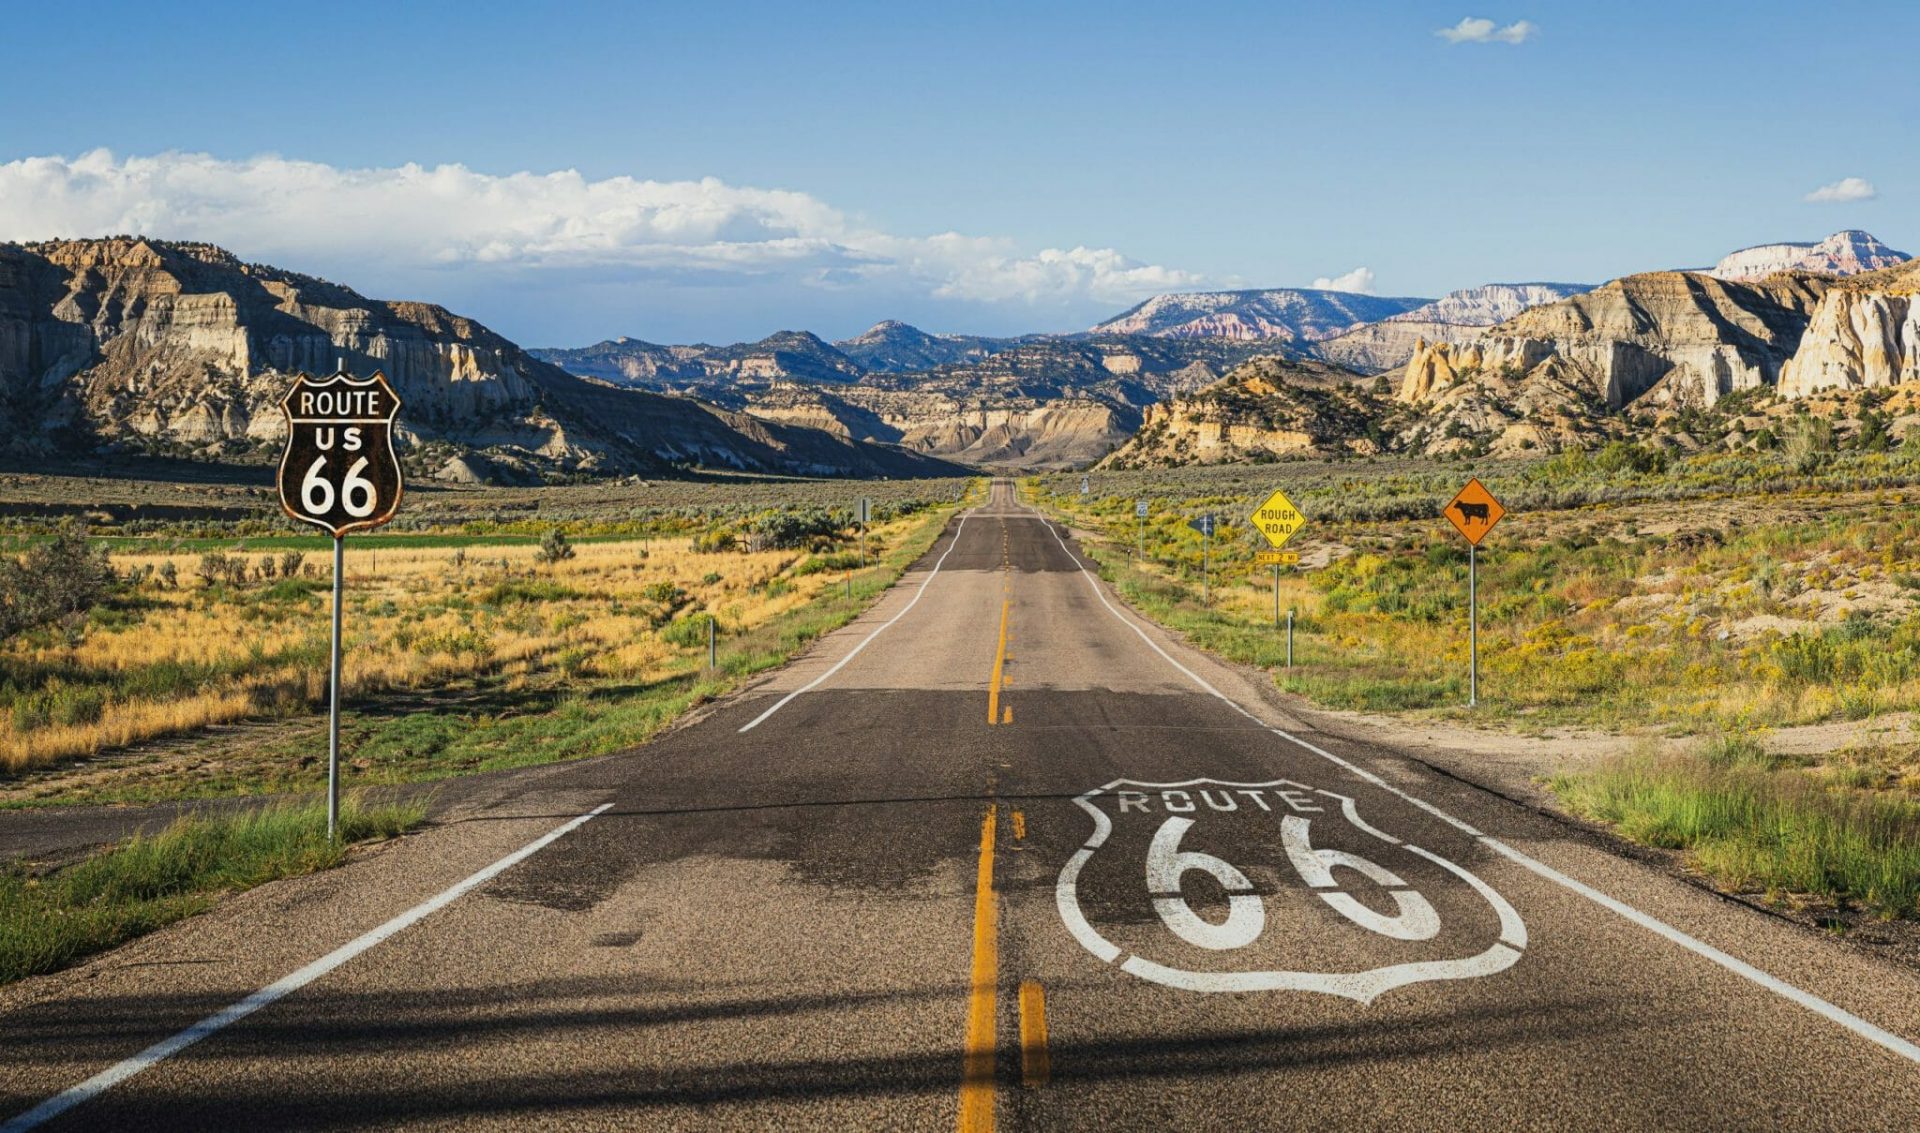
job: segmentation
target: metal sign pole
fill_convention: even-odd
[[[1203,607],[1210,608],[1210,558],[1211,522],[1209,522],[1206,529],[1203,533]]]
[[[708,667],[710,673],[717,669],[716,638],[716,618],[710,614],[708,618],[708,650],[709,654]]]
[[[1280,625],[1280,578],[1281,568],[1277,563],[1273,569],[1273,608],[1274,625],[1277,630]]]
[[[1477,546],[1470,543],[1469,566],[1470,604],[1470,692],[1469,707],[1475,707],[1477,703],[1477,673],[1478,669],[1477,650]]]
[[[1287,611],[1286,620],[1286,666],[1289,671],[1293,666],[1293,649],[1295,612],[1291,608]]]
[[[329,841],[338,838],[340,719],[342,664],[343,585],[344,567],[344,536],[335,536],[334,541],[332,622],[329,692],[330,697],[327,827]]]

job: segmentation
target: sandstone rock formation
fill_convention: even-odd
[[[1372,393],[1356,374],[1320,363],[1265,357],[1246,363],[1212,385],[1147,408],[1139,433],[1099,464],[1103,468],[1134,468],[1221,463],[1294,457],[1370,454],[1381,450],[1393,421],[1404,414],[1389,398]]]
[[[1828,289],[1814,311],[1796,352],[1783,368],[1779,393],[1788,398],[1803,398],[1823,391],[1882,387],[1920,381],[1920,271],[1920,262],[1849,279]]]
[[[1550,283],[1524,283],[1516,284],[1491,284],[1452,292],[1434,302],[1314,343],[1311,349],[1316,356],[1362,373],[1378,373],[1405,367],[1418,345],[1430,342],[1463,344],[1477,337],[1478,328],[1495,325],[1531,307],[1552,302],[1591,290],[1589,285]]]
[[[494,451],[508,464],[558,471],[627,471],[698,465],[822,475],[939,473],[944,467],[921,456],[718,411],[686,399],[668,398],[588,382],[539,361],[479,324],[429,304],[371,300],[337,284],[240,260],[210,245],[116,238],[0,246],[0,451],[12,457],[89,451],[103,443],[234,459],[269,459],[285,427],[278,403],[294,371],[383,370],[403,400],[401,440]]]
[[[1530,309],[1463,342],[1421,343],[1403,371],[1400,398],[1412,404],[1428,400],[1467,374],[1497,373],[1521,379],[1551,359],[1556,362],[1553,380],[1575,383],[1615,411],[1647,397],[1656,403],[1707,405],[1736,390],[1777,384],[1783,366],[1798,347],[1809,316],[1828,284],[1820,277],[1782,274],[1757,283],[1732,283],[1696,273],[1660,272],[1624,277],[1584,294]]]

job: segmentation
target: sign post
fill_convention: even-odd
[[[1277,489],[1255,509],[1250,519],[1255,527],[1269,543],[1271,549],[1256,552],[1256,562],[1273,566],[1273,607],[1274,629],[1280,629],[1280,579],[1282,566],[1298,565],[1300,553],[1284,551],[1283,546],[1307,524],[1306,517],[1281,489]],[[1292,644],[1292,614],[1289,610],[1287,625],[1287,666],[1291,668]]]
[[[402,470],[392,445],[392,430],[401,402],[380,371],[361,381],[342,369],[324,380],[300,373],[281,402],[289,430],[278,475],[278,494],[283,508],[292,519],[324,529],[333,537],[333,582],[329,690],[328,836],[338,837],[340,723],[345,534],[381,526],[393,518],[403,494]]]
[[[1145,560],[1144,551],[1144,536],[1145,522],[1149,514],[1149,505],[1147,500],[1142,499],[1135,502],[1136,532],[1137,537],[1138,561],[1144,565]]]
[[[1201,534],[1203,538],[1203,606],[1210,607],[1210,542],[1216,526],[1216,518],[1211,514],[1206,514],[1188,521],[1188,526]]]
[[[860,530],[860,556],[862,568],[866,565],[867,553],[867,530],[871,515],[871,499],[864,497],[859,500],[858,509],[858,522]]]
[[[1477,478],[1472,478],[1443,510],[1444,516],[1469,543],[1469,629],[1470,647],[1469,708],[1477,706],[1478,653],[1477,648],[1477,547],[1507,511]]]

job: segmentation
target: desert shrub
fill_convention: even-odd
[[[754,520],[750,529],[752,546],[756,549],[791,549],[809,545],[816,539],[837,537],[844,526],[841,517],[830,511],[815,508],[799,511],[784,510],[766,513]]]
[[[713,620],[712,614],[700,613],[677,618],[659,630],[662,640],[670,644],[684,648],[691,648],[705,645],[708,637],[708,626]]]
[[[85,613],[109,595],[116,581],[104,551],[91,548],[81,528],[68,524],[59,529],[51,540],[30,549],[22,558],[0,557],[0,640],[27,629]]]
[[[738,539],[732,530],[725,528],[712,528],[697,535],[692,542],[692,550],[697,553],[720,553],[735,550]]]
[[[552,565],[576,557],[576,552],[561,529],[555,528],[548,531],[542,540],[540,547],[535,556],[536,560],[543,564]]]

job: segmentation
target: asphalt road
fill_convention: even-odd
[[[1319,732],[1254,676],[1210,660],[1133,617],[1080,564],[1070,540],[997,485],[871,613],[768,680],[646,748],[619,757],[543,769],[463,817],[324,875],[267,886],[73,971],[0,991],[0,1115],[29,1114],[50,1129],[321,1129],[376,1127],[874,1129],[1920,1129],[1920,977],[1597,848],[1562,825],[1390,751]]]

